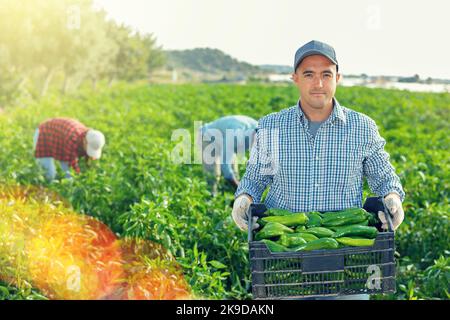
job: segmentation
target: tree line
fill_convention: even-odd
[[[44,96],[51,85],[56,86],[64,93],[77,88],[88,80],[94,88],[100,80],[111,83],[115,80],[131,81],[150,77],[155,70],[165,64],[165,56],[154,35],[139,33],[127,26],[108,19],[105,12],[95,8],[92,0],[0,0],[0,105],[8,102],[24,92],[30,92],[37,96]]]

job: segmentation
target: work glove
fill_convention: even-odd
[[[384,199],[386,207],[391,215],[394,231],[400,226],[404,219],[404,212],[402,207],[402,203],[399,195],[395,193],[389,193]],[[382,228],[386,230],[388,227],[387,221],[383,212],[379,210],[378,216],[382,224]]]
[[[248,230],[248,214],[249,208],[253,201],[251,197],[246,194],[242,194],[235,199],[232,212],[232,217],[234,221],[240,230],[244,231]],[[259,228],[259,224],[256,223],[258,217],[253,217],[253,230]]]

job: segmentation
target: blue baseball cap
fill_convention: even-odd
[[[304,58],[313,55],[320,55],[324,56],[334,63],[338,68],[338,63],[336,58],[336,54],[334,48],[327,44],[316,40],[312,40],[301,47],[296,51],[294,62],[294,73],[297,68]]]

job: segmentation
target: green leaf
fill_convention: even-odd
[[[216,260],[213,260],[209,262],[214,268],[221,269],[226,269],[227,267],[227,266],[220,262]]]
[[[196,242],[193,249],[193,252],[195,260],[199,259],[198,258],[198,247],[197,242]]]
[[[0,286],[0,297],[3,299],[7,299],[10,294],[9,290],[5,287],[4,286]]]

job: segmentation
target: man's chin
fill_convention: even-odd
[[[312,99],[311,103],[310,101],[310,106],[315,109],[323,109],[328,107],[332,101],[327,101],[324,99],[323,98],[319,99],[315,98],[317,99]]]

